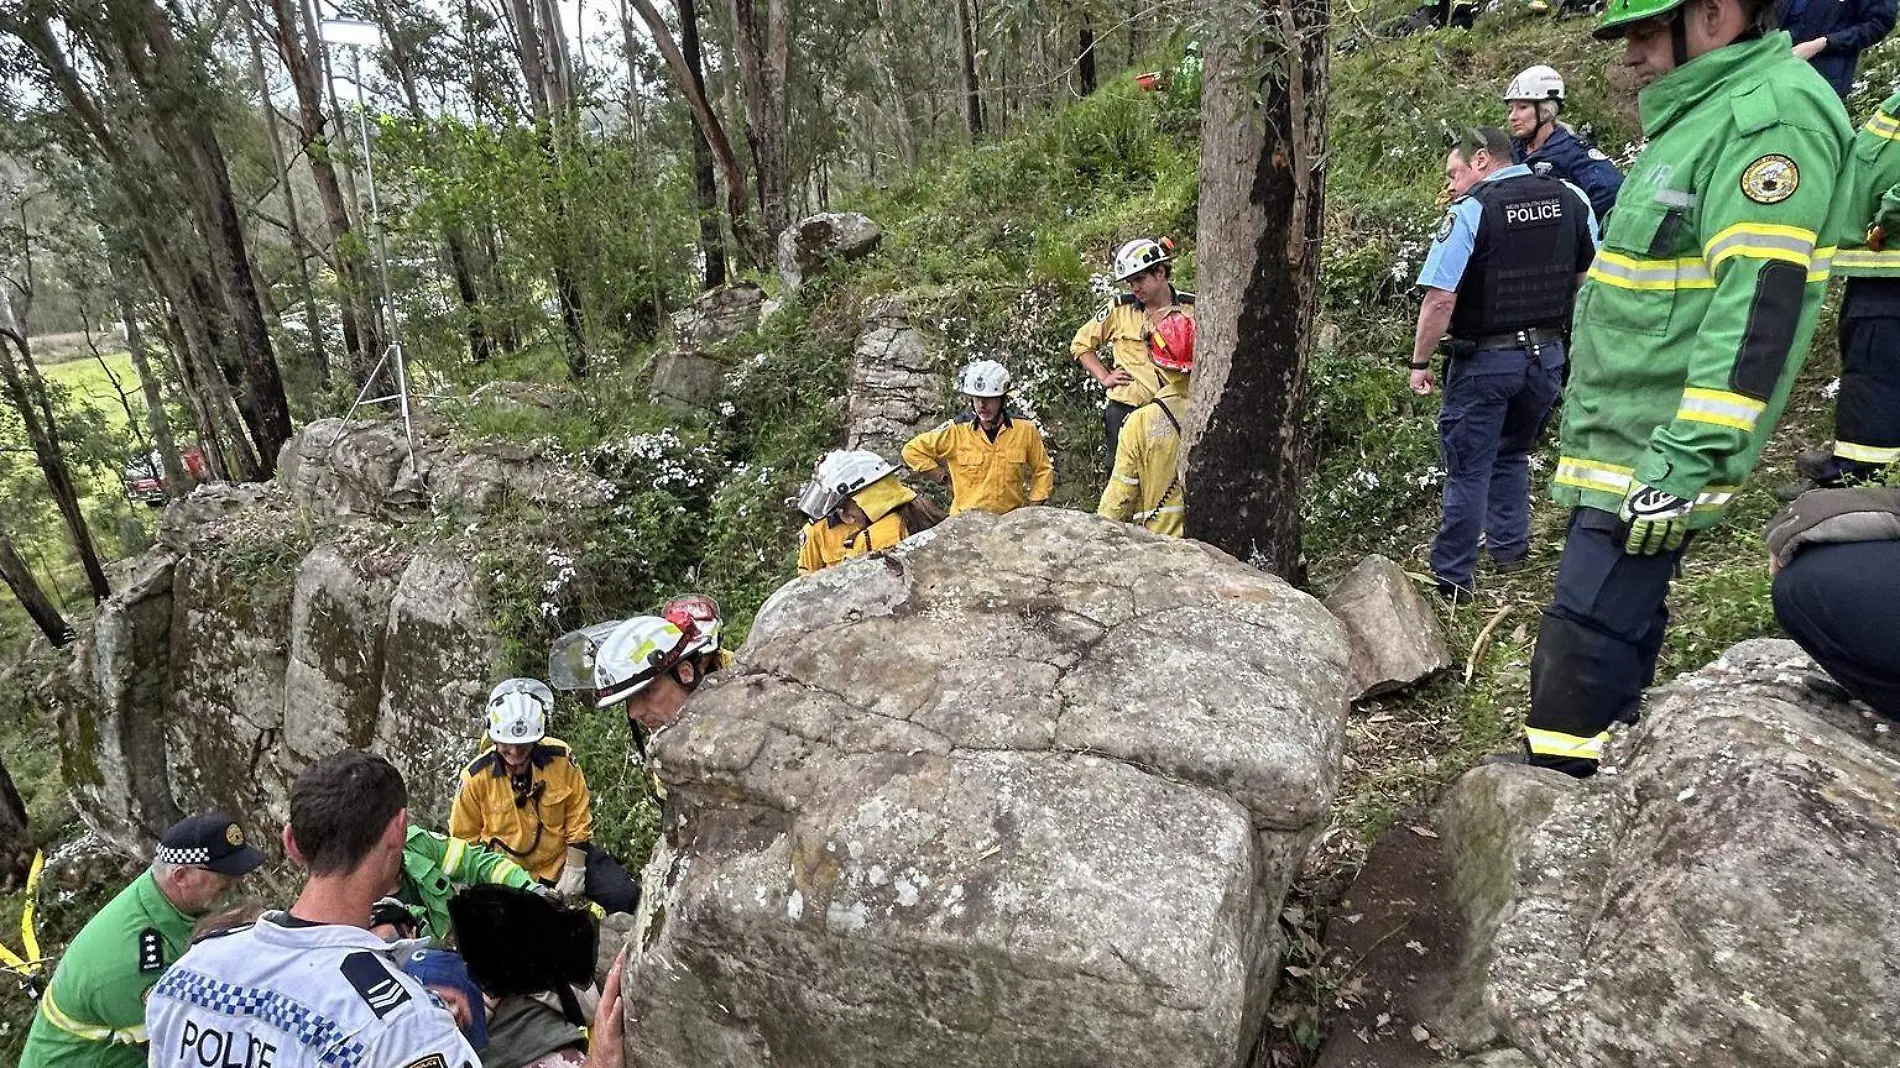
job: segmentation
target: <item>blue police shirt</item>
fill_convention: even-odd
[[[1439,226],[1417,281],[1418,286],[1456,292],[1474,248],[1483,208],[1474,198],[1463,196],[1454,201]],[[1598,240],[1597,224],[1588,197],[1572,183],[1564,182],[1580,202],[1588,222],[1588,230],[1594,248]],[[1484,181],[1499,181],[1532,174],[1528,166],[1520,164],[1503,168],[1486,177]]]

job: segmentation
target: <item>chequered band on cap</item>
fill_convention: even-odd
[[[177,865],[204,865],[209,863],[211,859],[209,849],[202,847],[176,848],[160,846],[157,851],[156,858],[160,862]]]

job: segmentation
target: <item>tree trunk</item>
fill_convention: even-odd
[[[956,31],[960,44],[961,67],[963,78],[965,127],[971,141],[981,138],[983,130],[983,115],[977,69],[976,53],[970,6],[971,0],[954,0]]]
[[[1091,23],[1085,15],[1079,32],[1078,65],[1081,84],[1081,95],[1085,97],[1093,94],[1097,87],[1097,76],[1095,50],[1095,34]]]
[[[0,578],[13,593],[43,635],[56,647],[63,647],[71,642],[74,636],[73,630],[19,555],[9,534],[0,529]],[[0,847],[4,847],[6,814],[0,811]],[[4,776],[4,768],[0,765],[0,776]]]
[[[734,39],[745,102],[747,140],[752,152],[758,195],[768,246],[790,225],[790,189],[788,75],[789,45],[789,0],[768,0],[763,42],[753,0],[730,0]]]
[[[274,172],[284,207],[285,220],[295,257],[308,341],[308,352],[321,387],[328,388],[330,368],[306,250],[313,246],[304,233],[295,195],[291,171],[280,137],[280,116],[273,101],[263,62],[261,46],[253,22],[247,19],[245,23],[254,79],[257,83]]]
[[[899,56],[896,33],[898,22],[895,0],[877,0],[878,23],[876,47],[871,49],[870,56],[877,73],[891,94],[889,106],[900,159],[907,168],[914,168],[918,160],[915,126],[916,120],[910,94],[897,74]]]
[[[1141,28],[1140,21],[1145,5],[1136,1],[1130,5],[1127,17],[1127,67],[1134,68],[1140,60]]]
[[[359,387],[365,385],[383,350],[362,241],[356,236],[334,160],[336,154],[330,134],[331,117],[323,108],[330,75],[323,54],[314,11],[307,0],[293,10],[290,0],[268,0],[275,20],[273,44],[290,77],[298,105],[300,139],[330,237],[335,267],[343,292],[339,305],[343,337],[351,378]],[[394,385],[381,382],[373,392],[387,393]]]
[[[724,242],[717,216],[717,189],[715,179],[713,150],[704,130],[697,122],[694,127],[693,146],[696,200],[699,222],[700,245],[704,267],[704,288],[710,289],[723,284],[727,277]],[[695,92],[701,100],[706,97],[703,69],[703,54],[698,31],[697,0],[677,0],[680,25],[680,44]]]
[[[35,852],[24,802],[4,764],[0,764],[0,885],[21,887],[29,877]]]
[[[1306,380],[1317,288],[1324,180],[1327,0],[1282,0],[1262,24],[1262,7],[1251,0],[1205,0],[1200,213],[1198,337],[1190,414],[1184,429],[1187,534],[1297,583],[1302,577],[1299,483]]]
[[[10,297],[0,292],[0,383],[17,411],[45,481],[66,526],[95,602],[103,601],[111,592],[81,507],[79,494],[50,417],[44,387],[32,362],[25,330],[14,317]]]
[[[754,267],[766,263],[766,246],[750,216],[748,183],[724,129],[704,89],[703,77],[696,83],[691,68],[651,0],[631,0],[667,64],[676,86],[689,103],[700,131],[704,134],[724,173],[726,206],[729,223],[739,247]]]
[[[121,291],[118,295],[119,311],[126,330],[127,344],[146,404],[146,424],[156,449],[159,453],[166,478],[168,495],[176,499],[184,497],[191,489],[191,479],[176,445],[166,411],[160,382],[152,369],[136,309]]]

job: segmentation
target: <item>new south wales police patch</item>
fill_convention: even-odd
[[[1761,156],[1748,165],[1741,175],[1740,183],[1743,193],[1752,201],[1766,205],[1777,204],[1790,198],[1798,187],[1800,179],[1797,164],[1786,155],[1776,153]]]
[[[1436,240],[1442,242],[1448,239],[1453,232],[1455,220],[1454,214],[1448,211],[1443,218],[1436,232]]]

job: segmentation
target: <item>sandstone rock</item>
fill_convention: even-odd
[[[158,542],[168,548],[182,553],[202,539],[216,537],[221,523],[263,509],[287,513],[291,507],[290,499],[275,486],[268,484],[205,483],[197,486],[184,498],[169,505],[160,515]]]
[[[765,299],[763,291],[758,285],[748,282],[736,282],[706,291],[690,306],[671,315],[672,347],[679,352],[704,353],[759,324]]]
[[[1339,625],[1306,595],[1206,547],[1067,511],[1028,508],[1004,517],[961,515],[887,553],[850,562],[782,588],[759,613],[738,666],[692,698],[682,722],[655,737],[655,766],[667,786],[670,830],[651,860],[628,982],[630,1049],[639,1065],[1242,1065],[1253,1047],[1278,967],[1280,902],[1336,784],[1349,652]]]
[[[1439,621],[1398,564],[1377,554],[1364,557],[1336,586],[1325,602],[1327,607],[1345,626],[1352,645],[1355,700],[1378,696],[1405,688],[1453,665]]]
[[[851,447],[869,449],[894,459],[909,438],[937,424],[943,416],[944,400],[934,360],[922,333],[912,326],[902,303],[890,297],[876,302],[867,313],[854,354],[849,390],[848,440]]]
[[[389,609],[406,556],[400,553],[379,553],[364,545],[323,545],[312,551],[298,567],[290,607],[289,658],[284,681],[284,744],[303,762],[312,762],[345,747],[361,748],[371,744],[378,719],[384,668],[383,645]]]
[[[603,985],[619,952],[633,939],[637,917],[628,913],[609,913],[600,921],[595,970],[596,984]]]
[[[404,570],[390,604],[383,653],[381,701],[373,748],[401,769],[409,785],[411,812],[426,823],[444,826],[461,767],[473,756],[485,723],[484,704],[491,684],[490,667],[500,656],[499,642],[488,623],[481,595],[484,584],[472,560],[424,553],[413,558]]]
[[[182,814],[172,792],[164,738],[171,684],[171,647],[175,554],[160,548],[147,554],[135,576],[99,606],[90,630],[74,646],[74,655],[62,677],[55,678],[50,701],[59,727],[62,778],[88,822],[102,838],[127,854],[140,854]]]
[[[789,294],[796,291],[805,279],[821,270],[826,260],[833,257],[847,261],[859,259],[875,250],[881,240],[882,231],[874,221],[859,213],[828,213],[812,215],[780,233],[777,252],[778,266],[784,293]]]
[[[693,352],[662,353],[655,361],[650,396],[655,402],[679,405],[692,408],[709,409],[720,396],[727,368],[724,363]]]
[[[1729,1068],[1872,1068],[1894,1064],[1900,1008],[1900,756],[1864,738],[1845,708],[1800,683],[1812,666],[1791,642],[1763,641],[1739,645],[1715,663],[1651,695],[1642,724],[1614,748],[1618,775],[1597,781],[1559,805],[1528,838],[1517,872],[1520,887],[1495,939],[1486,1002],[1506,1037],[1542,1068],[1668,1068],[1719,1064]]]

